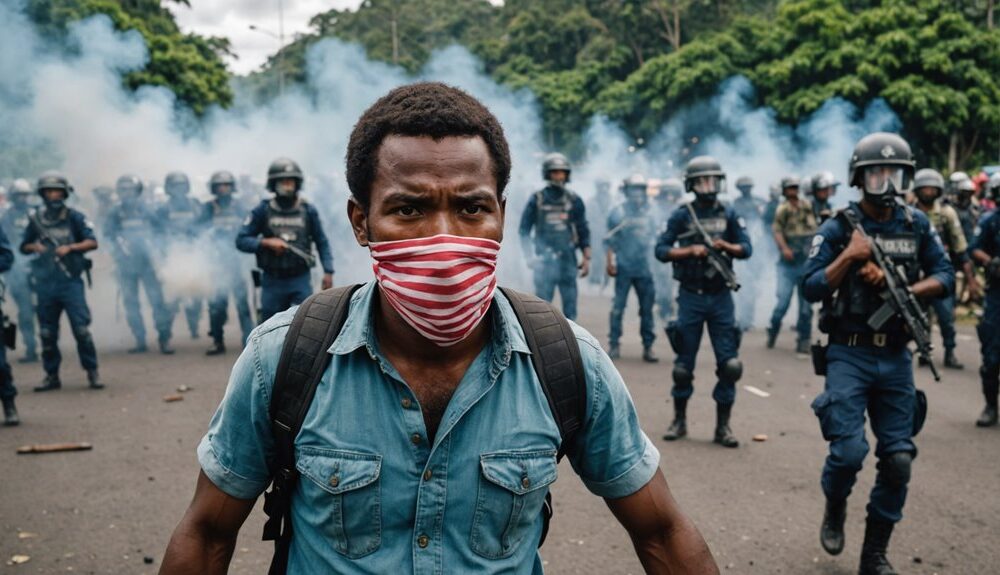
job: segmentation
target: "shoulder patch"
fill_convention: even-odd
[[[812,258],[818,255],[820,248],[825,239],[823,235],[817,233],[812,240],[810,251],[808,257]]]
[[[252,215],[248,215],[243,222],[243,224],[244,226],[249,225],[252,221]]]
[[[736,217],[737,224],[738,224],[740,228],[745,229],[747,227],[745,219],[741,216]]]

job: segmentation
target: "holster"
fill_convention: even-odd
[[[828,346],[818,343],[813,343],[810,348],[811,356],[814,369],[814,373],[818,376],[826,376],[827,372],[827,352]]]
[[[912,436],[917,436],[922,429],[926,420],[928,409],[928,401],[925,392],[919,389],[915,389],[915,406]]]
[[[3,326],[3,342],[6,348],[12,350],[16,350],[17,330],[17,324],[8,321],[4,317]]]
[[[261,271],[257,269],[252,269],[251,274],[252,282],[254,287],[257,288],[261,287],[262,283],[261,275]]]
[[[665,329],[666,335],[671,347],[676,354],[681,354],[681,334],[676,321],[670,321]]]

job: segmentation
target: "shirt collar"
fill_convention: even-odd
[[[372,312],[377,292],[376,282],[370,281],[359,288],[353,295],[350,303],[348,316],[338,336],[327,351],[335,355],[345,355],[366,346],[374,357],[377,347],[374,335]],[[512,351],[530,354],[522,329],[510,304],[501,291],[496,290],[489,319],[493,322],[492,336],[494,349],[502,355],[507,355]]]

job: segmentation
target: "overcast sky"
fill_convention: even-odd
[[[191,8],[178,5],[171,7],[182,29],[208,36],[223,36],[229,38],[238,59],[229,61],[230,69],[239,74],[246,74],[257,69],[277,50],[279,43],[276,37],[279,29],[279,0],[193,0]],[[284,0],[284,26],[286,42],[291,41],[295,33],[308,32],[308,21],[314,15],[335,8],[356,8],[362,0]],[[275,37],[248,28],[251,24],[274,34]]]

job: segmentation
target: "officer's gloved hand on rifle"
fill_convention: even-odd
[[[274,252],[279,256],[284,254],[288,247],[288,244],[280,238],[274,237],[269,238],[263,238],[261,241],[261,246]]]

